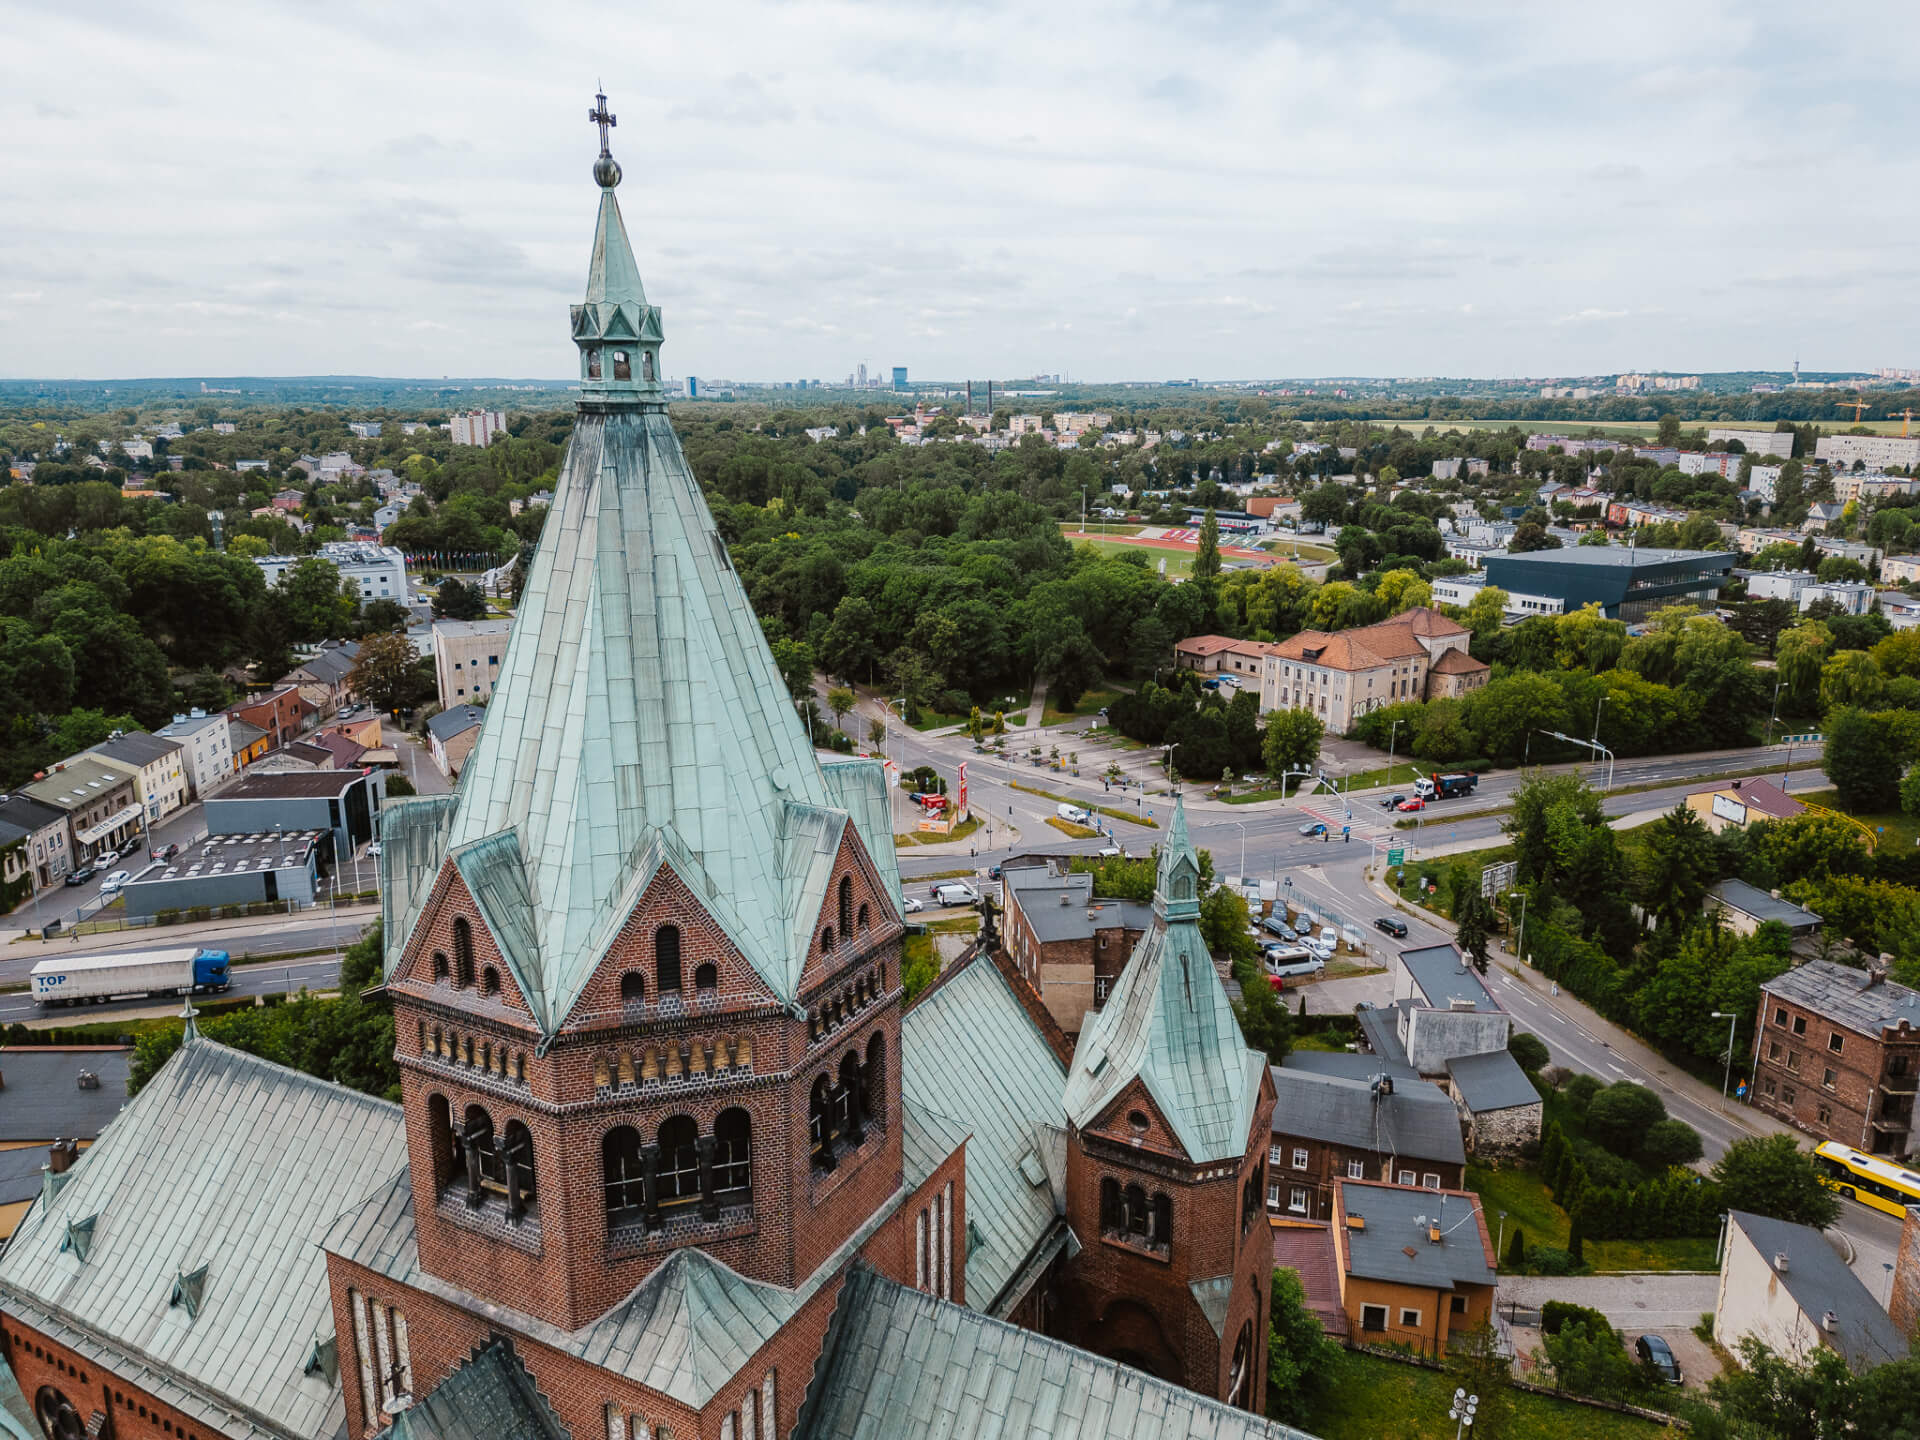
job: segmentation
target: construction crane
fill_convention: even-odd
[[[1855,412],[1855,424],[1859,425],[1863,411],[1870,406],[1863,399],[1854,401],[1835,401],[1836,407],[1842,409],[1853,408]]]
[[[1903,427],[1901,433],[1901,438],[1908,438],[1909,434],[1910,423],[1916,413],[1909,408],[1900,412],[1890,412],[1890,419],[1894,415],[1899,415],[1903,422]]]

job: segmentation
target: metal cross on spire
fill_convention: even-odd
[[[597,93],[597,107],[589,113],[589,121],[598,125],[600,136],[600,158],[610,158],[608,131],[617,125],[617,118],[608,112],[604,93]]]

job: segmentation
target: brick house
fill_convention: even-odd
[[[1913,1124],[1916,1083],[1920,1081],[1920,992],[1886,979],[1884,970],[1859,970],[1816,959],[1764,983],[1755,1024],[1753,1104],[1811,1134],[1869,1152],[1897,1158],[1915,1153]]]
[[[252,725],[267,733],[269,750],[293,743],[315,710],[302,695],[298,685],[287,684],[253,700],[232,707],[226,712],[230,720]],[[236,758],[242,766],[247,762],[239,759],[240,748],[237,739],[235,745]]]
[[[1478,1196],[1467,1190],[1438,1190],[1340,1179],[1335,1185],[1333,1225],[1340,1298],[1354,1343],[1402,1345],[1435,1357],[1446,1354],[1451,1336],[1491,1322],[1497,1262]]]
[[[1384,705],[1463,694],[1486,684],[1491,668],[1467,654],[1471,631],[1431,607],[1418,607],[1377,624],[1335,632],[1303,631],[1266,649],[1261,681],[1261,711],[1305,707],[1320,717],[1332,733],[1347,733],[1359,717]]]
[[[1020,973],[1068,1036],[1078,1036],[1087,1015],[1103,1008],[1126,962],[1152,921],[1147,903],[1094,897],[1090,873],[1056,873],[1051,864],[1004,867],[1004,945]]]
[[[150,1440],[512,1437],[711,1440],[970,1437],[1046,1431],[1071,1415],[1087,1437],[1300,1438],[1263,1418],[1270,1245],[1259,1204],[1273,1096],[1263,1057],[1247,1050],[1199,934],[1199,863],[1177,806],[1163,848],[1150,928],[1069,1064],[1015,969],[976,949],[907,1010],[900,971],[904,927],[884,772],[872,760],[821,762],[810,744],[667,417],[659,373],[660,311],[646,303],[613,193],[621,172],[602,145],[599,225],[585,303],[573,312],[582,379],[576,426],[526,588],[490,715],[458,790],[383,809],[384,997],[393,1006],[400,1102],[358,1094],[206,1040],[188,1018],[182,1046],[65,1175],[47,1183],[0,1260],[0,1394],[21,1397],[49,1436]]]
[[[1277,1095],[1270,1141],[1266,1203],[1269,1213],[1291,1219],[1331,1220],[1335,1181],[1373,1179],[1435,1190],[1462,1187],[1466,1153],[1454,1105],[1438,1087],[1421,1080],[1411,1068],[1366,1055],[1296,1052],[1271,1073]]]

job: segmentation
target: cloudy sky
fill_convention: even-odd
[[[663,306],[668,372],[742,378],[843,377],[861,362],[936,379],[1060,372],[1092,379],[1330,375],[1568,375],[1626,369],[1920,366],[1920,163],[1914,150],[1920,3],[1868,0],[1845,9],[1770,0],[1388,0],[1305,3],[949,3],[439,4],[249,0],[0,1],[0,376],[111,377],[245,374],[570,375],[565,306],[581,292],[595,204],[591,107],[596,80],[610,93],[625,215],[653,302]]]

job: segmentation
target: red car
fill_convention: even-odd
[[[1399,812],[1413,812],[1423,810],[1426,802],[1421,797],[1415,796],[1402,801],[1397,808]]]
[[[1272,989],[1276,992],[1284,991],[1285,986],[1285,982],[1283,977],[1276,975],[1269,974],[1267,978],[1269,979]]]

